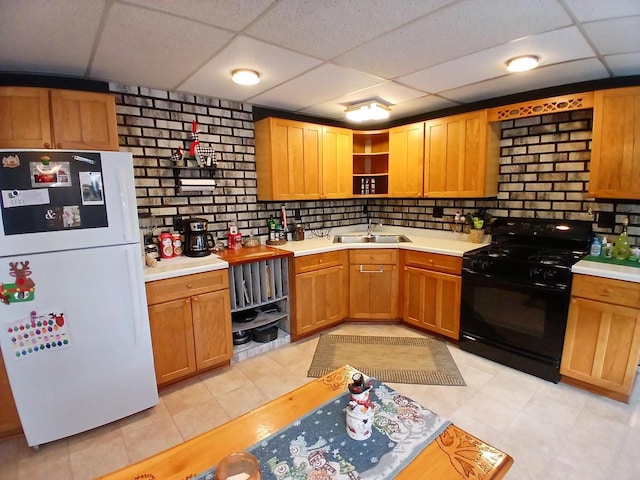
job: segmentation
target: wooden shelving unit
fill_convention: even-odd
[[[232,323],[232,332],[248,330],[260,327],[273,326],[278,327],[278,338],[272,342],[262,343],[251,341],[245,344],[235,345],[233,361],[245,359],[276,347],[290,342],[289,286],[288,267],[288,257],[280,257],[229,266],[229,283]],[[234,317],[240,316],[245,312],[252,309],[257,311],[257,316],[249,321],[233,321]]]
[[[388,130],[376,130],[374,131],[367,131],[353,132],[353,195],[373,196],[388,195],[389,153],[389,135]]]

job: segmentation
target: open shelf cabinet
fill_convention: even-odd
[[[232,332],[251,330],[262,327],[274,326],[278,328],[278,336],[275,340],[265,343],[251,341],[247,343],[234,346],[234,354],[232,362],[243,360],[290,342],[290,333],[288,258],[282,257],[229,266],[229,279],[232,325]],[[252,317],[251,312],[257,314],[248,321],[233,321],[241,318]]]
[[[377,130],[375,131],[367,131],[353,132],[353,189],[352,193],[355,195],[386,195],[388,191],[389,153],[389,134],[387,130]]]

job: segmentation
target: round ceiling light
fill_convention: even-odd
[[[258,72],[254,70],[246,69],[237,69],[232,72],[231,76],[234,82],[240,85],[257,85],[260,81],[260,76]]]
[[[509,72],[522,72],[534,69],[539,65],[539,57],[534,55],[527,55],[516,57],[511,59],[506,62],[506,67]]]

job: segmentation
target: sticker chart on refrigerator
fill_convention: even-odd
[[[27,444],[35,449],[43,444],[84,432],[155,406],[158,401],[145,290],[133,171],[133,159],[130,153],[50,150],[0,150],[0,345],[9,382]]]

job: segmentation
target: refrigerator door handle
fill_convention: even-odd
[[[125,241],[132,242],[139,240],[133,236],[132,226],[131,211],[135,211],[135,204],[131,206],[129,204],[129,191],[127,187],[128,183],[124,173],[120,168],[117,173],[119,189],[121,211],[125,236]]]
[[[131,290],[133,301],[133,341],[134,345],[138,343],[138,339],[142,337],[142,332],[143,328],[142,326],[143,316],[141,312],[141,295],[138,278],[136,277],[136,268],[127,268],[130,283],[129,287]],[[129,265],[134,265],[137,260],[133,255],[132,249],[126,249],[127,263]]]

